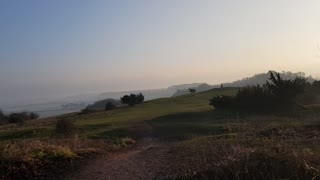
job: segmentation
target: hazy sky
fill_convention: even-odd
[[[320,72],[320,51],[317,46],[320,42],[320,0],[270,0],[266,1],[250,0],[160,0],[156,1],[146,0],[42,0],[0,0],[0,104],[45,98],[60,97],[75,94],[97,92],[165,87],[175,84],[197,82],[217,83],[235,80],[271,69],[281,71],[302,71],[312,75],[319,76]]]

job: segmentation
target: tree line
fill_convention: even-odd
[[[24,123],[25,121],[37,119],[39,118],[39,114],[38,114],[34,112],[18,112],[7,114],[5,114],[1,109],[0,111],[0,124],[15,123]]]
[[[306,102],[307,98],[312,99],[320,92],[320,81],[315,81],[312,83],[308,82],[306,78],[302,77],[297,77],[293,80],[288,80],[281,77],[280,73],[270,71],[268,76],[270,76],[264,85],[247,86],[239,89],[235,96],[217,96],[213,97],[210,101],[210,105],[214,106],[217,109],[229,109],[256,110],[260,111],[262,110],[291,109],[300,105],[298,100]]]

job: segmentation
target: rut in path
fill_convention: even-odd
[[[143,138],[137,142],[137,146],[132,149],[125,152],[119,152],[113,153],[106,155],[102,155],[90,161],[79,169],[73,172],[63,179],[74,180],[82,180],[113,179],[117,180],[154,179],[168,179],[170,167],[167,165],[169,164],[170,150],[172,143],[166,142],[161,142],[155,139],[149,138]]]

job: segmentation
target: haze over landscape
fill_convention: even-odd
[[[302,1],[298,0],[268,1],[261,2],[251,0],[237,1],[195,1],[191,0],[161,1],[106,1],[102,0],[88,1],[77,0],[65,1],[61,0],[55,1],[17,1],[5,0],[0,2],[0,84],[0,105],[5,106],[57,100],[69,96],[84,94],[162,88],[178,84],[200,82],[215,84],[237,80],[259,73],[264,73],[269,70],[303,72],[314,77],[319,77],[320,62],[318,45],[320,41],[320,35],[319,10],[320,2],[316,0]]]
[[[34,179],[93,180],[99,179],[124,180],[177,179],[190,180],[221,180],[320,179],[320,0],[270,0],[266,1],[248,0],[53,0],[0,0],[0,180]]]

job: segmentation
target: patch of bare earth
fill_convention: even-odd
[[[164,142],[148,137],[149,138],[144,138],[138,141],[136,145],[131,149],[126,151],[120,152],[111,153],[99,156],[91,160],[74,172],[73,172],[63,179],[74,180],[88,180],[92,179],[96,180],[98,179],[102,180],[117,179],[121,180],[150,179],[168,179],[170,174],[169,159],[171,154],[170,150],[173,144],[169,142]]]

